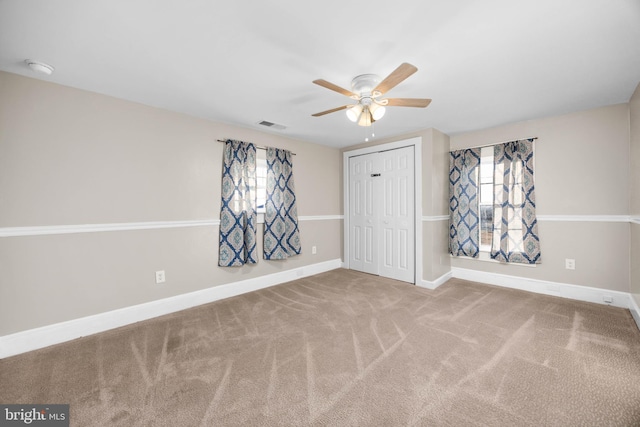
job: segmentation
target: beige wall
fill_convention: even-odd
[[[423,216],[427,217],[423,223],[423,279],[432,282],[437,280],[450,271],[451,265],[451,260],[448,254],[448,220],[433,218],[447,216],[449,212],[448,194],[449,188],[448,184],[449,164],[449,136],[435,129],[430,129],[425,140],[423,151]]]
[[[341,153],[337,149],[293,140],[285,137],[203,120],[72,88],[0,72],[0,228],[156,221],[219,219],[222,144],[214,140],[230,138],[289,149],[295,152],[294,168],[299,216],[341,215]],[[183,228],[22,237],[0,237],[0,335],[7,334],[227,283],[341,258],[341,220],[316,220],[300,222],[303,254],[283,262],[260,261],[257,266],[226,269],[217,267],[218,228],[209,226]],[[157,286],[153,280],[155,270],[166,270],[167,284]],[[318,255],[310,255],[312,245],[318,246]]]
[[[448,215],[449,203],[448,205],[449,193],[449,151],[450,137],[435,129],[430,129],[427,135],[423,155],[423,183],[424,187],[423,210],[423,215],[430,216],[435,216]]]
[[[626,103],[566,115],[518,123],[452,136],[450,142],[452,150],[536,136],[535,167],[537,214],[573,216],[582,215],[616,215],[625,216],[629,214],[629,108]],[[629,258],[629,224],[625,222],[594,222],[541,220],[539,224],[541,243],[542,263],[536,267],[522,267],[469,259],[454,258],[451,266],[524,277],[628,292],[630,267]],[[576,259],[576,269],[572,271],[565,269],[565,258]]]
[[[631,225],[631,278],[630,291],[634,297],[637,305],[640,306],[640,202],[640,85],[639,83],[629,103],[630,119],[630,170],[631,174],[630,185],[630,214],[634,220]]]
[[[214,140],[230,138],[290,149],[297,153],[294,165],[300,216],[342,214],[342,156],[339,150],[238,127],[207,121],[96,94],[0,72],[0,228],[8,227],[218,219],[222,145]],[[342,222],[338,220],[301,221],[303,254],[284,262],[261,262],[256,266],[229,269],[217,268],[217,226],[0,238],[0,331],[2,335],[219,285],[305,266],[342,257]],[[430,129],[347,148],[354,149],[418,136],[422,138],[423,192],[422,215],[428,219],[448,214],[448,151],[536,135],[536,190],[539,215],[640,215],[640,88],[629,103],[452,136]],[[640,270],[636,261],[640,252],[640,225],[621,222],[540,221],[543,263],[535,268],[450,258],[447,253],[448,221],[424,220],[423,225],[423,279],[432,282],[448,272],[451,266],[622,291],[631,290],[640,305]],[[154,284],[154,271],[165,269],[168,282],[162,286]],[[576,271],[564,270],[564,258],[576,259]],[[312,245],[318,246],[318,255],[310,255]]]

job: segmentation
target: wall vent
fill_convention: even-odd
[[[268,127],[279,130],[283,130],[286,129],[286,126],[263,120],[263,121],[257,123],[260,125]]]

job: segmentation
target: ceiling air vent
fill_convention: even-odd
[[[258,124],[264,126],[279,130],[283,130],[286,129],[286,126],[282,125],[267,121],[260,121],[262,122],[258,122]]]

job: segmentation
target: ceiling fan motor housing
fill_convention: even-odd
[[[367,95],[371,96],[373,89],[377,87],[381,80],[380,77],[374,74],[364,74],[355,77],[351,82],[352,90],[354,93],[358,94],[362,97]]]

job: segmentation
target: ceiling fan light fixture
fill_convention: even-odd
[[[346,114],[350,121],[355,122],[357,122],[361,116],[362,112],[362,105],[358,104],[354,106],[348,109],[347,108]]]
[[[372,121],[372,116],[370,111],[368,107],[365,107],[362,112],[359,119],[357,124],[360,126],[365,126],[363,127],[371,126],[373,119]]]
[[[370,107],[369,107],[371,114],[372,118],[376,121],[381,119],[384,115],[386,111],[386,109],[384,106],[380,105],[375,102],[374,101]]]

